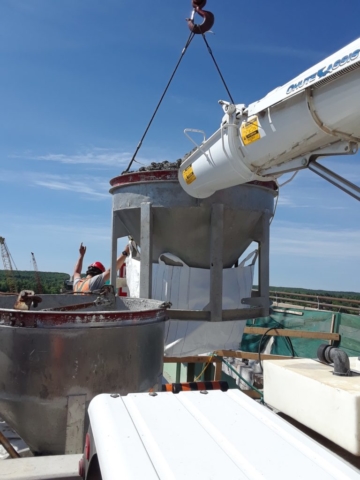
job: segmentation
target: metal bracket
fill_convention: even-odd
[[[353,155],[357,153],[358,149],[358,145],[354,142],[342,141],[337,142],[337,143],[323,147],[296,158],[287,162],[282,163],[282,164],[258,171],[258,174],[265,177],[276,175],[280,175],[304,169],[308,167],[309,163],[319,157],[327,156],[348,155]]]
[[[269,300],[269,298],[263,297],[258,297],[260,296],[256,297],[243,298],[240,303],[248,305],[255,307],[268,308],[270,308],[269,307],[271,303]]]
[[[114,287],[111,285],[104,285],[100,291],[100,295],[95,299],[94,304],[96,307],[100,307],[105,309],[106,310],[115,310],[116,308],[116,303]]]
[[[169,319],[177,320],[182,321],[204,321],[211,322],[211,312],[202,310],[189,310],[167,309],[167,315]],[[252,308],[230,309],[226,310],[222,310],[221,315],[221,319],[216,321],[222,321],[245,320],[261,317],[263,313],[263,308],[257,307]]]
[[[195,149],[189,153],[189,154],[182,163],[181,166],[182,170],[186,168],[193,163],[191,159],[193,154],[199,150],[200,150],[203,155],[210,161],[208,154],[203,148],[206,142],[206,135],[204,131],[195,129],[186,128],[185,130],[184,128],[184,133],[189,140],[195,145],[196,149]],[[202,133],[203,135],[203,141],[199,146],[191,136],[186,133],[189,132]]]
[[[360,202],[360,189],[358,186],[338,175],[334,172],[319,164],[315,161],[309,162],[308,168],[315,173],[332,184],[351,196]]]

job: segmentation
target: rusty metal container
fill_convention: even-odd
[[[152,261],[157,263],[160,255],[165,252],[170,252],[178,256],[190,267],[209,268],[210,260],[210,218],[212,205],[219,203],[224,205],[224,232],[222,257],[224,269],[231,267],[251,243],[263,213],[267,211],[272,215],[274,208],[274,199],[277,195],[275,182],[255,182],[220,190],[206,199],[198,199],[190,196],[179,185],[177,170],[166,170],[129,173],[110,180],[111,187],[110,191],[113,196],[113,234],[117,238],[129,235],[140,245],[140,209],[142,203],[151,202],[153,212]]]
[[[27,311],[12,310],[17,296],[0,296],[0,415],[24,440],[33,452],[39,454],[63,454],[65,449],[68,402],[71,397],[83,395],[87,405],[94,396],[103,392],[126,394],[130,392],[143,392],[157,388],[161,380],[163,361],[164,329],[166,314],[159,301],[154,300],[114,298],[115,308],[104,310],[104,306],[83,308],[76,311],[44,311],[45,308],[66,308],[71,304],[82,304],[85,296],[61,295],[41,295],[42,301],[38,306]],[[96,295],[90,295],[85,297],[87,302],[96,300]]]

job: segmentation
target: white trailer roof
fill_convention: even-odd
[[[129,395],[115,398],[105,394],[95,397],[89,407],[90,422],[96,445],[103,480],[134,479],[218,479],[222,478],[243,479],[289,480],[314,478],[318,480],[333,479],[359,479],[358,471],[265,407],[252,400],[238,390],[229,390],[228,392],[214,391],[203,394],[198,391],[175,394],[165,392],[152,396],[146,393]]]

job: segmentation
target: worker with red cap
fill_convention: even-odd
[[[87,269],[85,278],[81,278],[81,274],[83,261],[86,251],[86,247],[81,243],[79,250],[80,256],[75,266],[73,278],[73,289],[74,293],[86,293],[101,289],[102,287],[110,277],[110,269],[106,270],[104,266],[101,262],[97,261],[91,264]],[[120,269],[129,253],[129,246],[127,245],[125,249],[117,259],[116,266],[116,270]]]

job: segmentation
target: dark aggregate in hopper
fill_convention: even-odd
[[[148,171],[171,170],[177,170],[179,169],[182,162],[192,153],[196,150],[196,146],[193,150],[184,155],[184,157],[173,162],[170,162],[166,160],[162,162],[153,162],[148,166],[141,166],[139,169],[135,170],[131,170],[127,172],[125,171],[121,173],[123,174],[128,173],[143,172]]]

